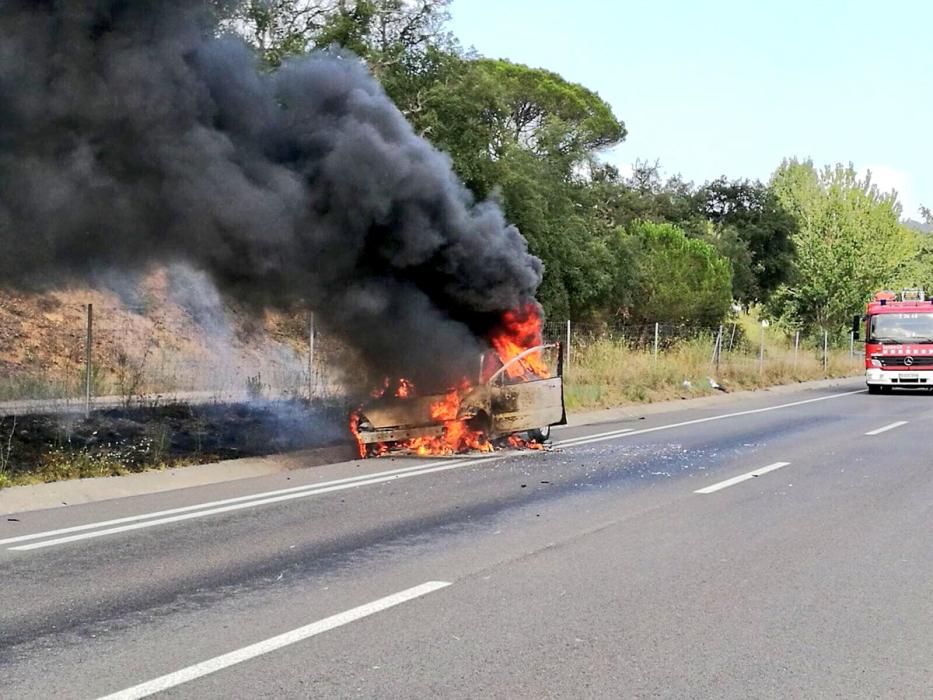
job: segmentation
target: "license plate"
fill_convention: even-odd
[[[899,379],[918,379],[919,375],[916,373],[900,373],[899,377],[901,378]]]

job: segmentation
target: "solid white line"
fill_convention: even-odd
[[[571,445],[583,440],[588,440],[598,438],[613,437],[632,432],[634,428],[628,428],[591,435],[586,435],[553,442],[553,447],[562,447]]]
[[[866,436],[875,436],[905,425],[909,422],[907,421],[898,421],[874,430],[865,433]]]
[[[43,541],[9,547],[9,551],[28,551],[125,532],[138,530],[165,524],[180,522],[233,511],[308,497],[434,473],[437,473],[492,461],[489,459],[449,462],[442,466],[417,471],[391,475],[294,493],[188,513],[104,529],[91,531]]]
[[[787,466],[791,463],[785,462],[778,462],[759,469],[712,485],[695,491],[696,494],[710,494],[753,478],[757,477]]]
[[[380,599],[282,634],[162,676],[121,691],[103,697],[98,700],[137,700],[180,685],[307,639],[447,587],[452,583],[442,581],[432,581]]]
[[[334,485],[366,480],[371,478],[405,473],[445,464],[463,463],[463,460],[444,460],[409,467],[329,481],[258,493],[245,496],[203,503],[182,507],[75,526],[14,537],[0,540],[0,545],[26,541],[134,522],[198,510],[202,510],[230,504],[262,499],[279,495],[317,489]]]
[[[677,423],[631,431],[623,435],[595,436],[591,439],[581,439],[568,446],[573,447],[614,439],[618,437],[630,437],[687,426],[722,420],[730,418],[769,412],[802,405],[864,393],[865,390],[853,391],[762,408],[743,411],[690,420]]]

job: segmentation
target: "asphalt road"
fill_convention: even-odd
[[[557,431],[554,450],[477,459],[367,461],[15,516],[0,523],[0,694],[7,698],[177,697],[182,698],[544,698],[933,697],[933,468],[928,431],[933,425],[933,395],[868,396],[855,381],[832,388],[756,396],[713,408],[653,414],[643,419]]]

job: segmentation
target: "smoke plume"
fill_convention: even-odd
[[[475,356],[481,335],[505,312],[531,300],[541,280],[542,265],[494,203],[476,202],[454,175],[449,158],[417,135],[356,57],[320,53],[290,61],[271,73],[261,68],[250,48],[234,37],[218,36],[208,0],[5,0],[0,11],[0,285],[35,288],[84,279],[103,268],[140,272],[151,265],[184,262],[206,272],[224,295],[257,309],[312,307],[321,323],[354,346],[371,371],[436,384],[454,379]]]

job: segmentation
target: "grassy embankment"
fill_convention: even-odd
[[[680,342],[661,350],[656,358],[651,350],[634,349],[622,341],[601,339],[575,344],[566,377],[566,404],[571,411],[614,407],[620,405],[696,397],[716,393],[709,382],[710,377],[728,391],[759,388],[819,379],[857,376],[864,371],[860,345],[856,345],[854,358],[850,357],[849,348],[830,348],[825,370],[821,348],[815,348],[813,342],[803,342],[795,357],[793,341],[774,329],[766,329],[764,361],[760,365],[758,356],[760,328],[754,318],[744,317],[738,321],[743,340],[731,351],[724,349],[721,354],[718,372],[713,361],[714,337],[708,334]]]

